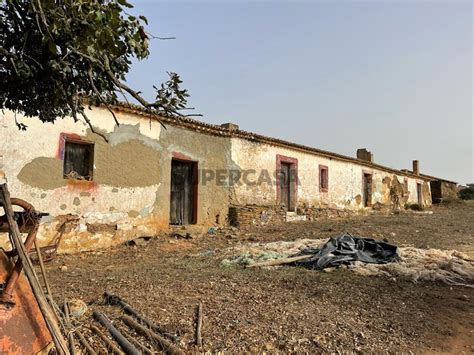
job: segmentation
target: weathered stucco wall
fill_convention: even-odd
[[[33,204],[37,210],[50,213],[50,217],[44,217],[39,234],[40,241],[45,245],[60,233],[56,231],[69,214],[80,218],[69,222],[61,243],[62,251],[88,250],[109,246],[137,236],[154,235],[169,228],[171,159],[175,153],[198,162],[198,169],[226,169],[230,155],[230,139],[207,135],[167,125],[165,130],[158,122],[150,121],[125,113],[116,113],[121,124],[117,128],[109,112],[101,108],[95,108],[87,113],[95,128],[108,136],[109,144],[99,136],[92,133],[86,124],[68,119],[59,120],[54,124],[44,124],[35,119],[30,119],[17,115],[17,119],[28,126],[27,131],[19,131],[15,124],[14,114],[8,111],[0,115],[2,168],[8,178],[11,195],[24,199]],[[61,157],[61,144],[64,134],[72,135],[95,143],[93,181],[63,179],[63,161]],[[198,185],[197,214],[197,224],[204,226],[216,224],[216,218],[225,223],[228,209],[228,189],[211,181],[205,185]]]
[[[246,139],[231,137],[227,130],[223,136],[207,134],[197,126],[192,130],[169,125],[164,128],[160,123],[121,110],[116,113],[121,124],[117,128],[109,112],[101,107],[87,112],[96,131],[106,135],[109,142],[91,131],[85,123],[68,119],[58,120],[54,125],[18,115],[17,119],[28,126],[27,131],[19,131],[15,124],[15,115],[8,111],[0,115],[1,140],[0,169],[5,170],[12,196],[24,199],[34,205],[38,211],[47,212],[50,216],[43,218],[39,234],[40,243],[47,244],[62,235],[60,251],[69,252],[107,247],[135,237],[156,235],[169,229],[171,164],[173,156],[198,162],[199,178],[197,204],[197,227],[204,229],[210,226],[227,224],[230,206],[258,206],[249,209],[259,211],[259,206],[272,206],[275,216],[281,216],[277,204],[276,168],[278,155],[298,161],[297,209],[317,216],[319,208],[355,210],[362,209],[362,185],[363,173],[371,173],[373,182],[372,205],[399,206],[417,202],[417,183],[423,183],[423,205],[431,205],[430,187],[424,180],[391,173],[352,162],[342,161],[290,148],[283,148],[267,143],[256,143]],[[94,143],[93,181],[65,179],[63,175],[63,157],[65,136]],[[329,188],[322,192],[319,185],[319,165],[328,166]],[[232,177],[236,172],[242,175],[236,182]],[[5,247],[7,240],[5,235],[0,245]],[[408,179],[408,190],[404,184],[404,179]]]
[[[445,182],[441,182],[441,194],[443,199],[459,199],[458,190],[457,185],[454,183]]]
[[[398,195],[401,208],[406,203],[417,203],[417,182],[422,183],[424,193],[423,202],[426,207],[432,204],[428,184],[422,180],[398,175],[349,162],[340,161],[294,150],[240,139],[232,138],[232,152],[231,157],[234,165],[243,171],[254,168],[255,172],[248,175],[251,180],[257,182],[253,184],[235,184],[232,203],[238,205],[252,204],[261,205],[275,205],[277,201],[277,189],[275,175],[277,155],[298,159],[298,206],[311,206],[320,207],[358,209],[363,208],[362,201],[363,172],[372,173],[373,184],[372,205],[379,203],[385,205],[393,204],[393,197]],[[328,166],[329,187],[327,192],[320,191],[319,180],[319,165]],[[404,191],[404,178],[408,179],[408,191]],[[271,182],[267,177],[271,176]]]

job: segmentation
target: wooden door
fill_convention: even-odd
[[[366,207],[371,206],[372,198],[372,175],[370,174],[364,174],[363,177],[363,203],[364,207]]]
[[[423,205],[422,192],[422,185],[419,183],[417,183],[417,199],[418,205],[422,206]]]
[[[281,163],[280,180],[280,203],[285,205],[287,210],[291,210],[291,164],[285,163]]]
[[[194,164],[195,163],[178,161],[173,160],[171,170],[171,187],[170,210],[170,224],[177,225],[181,225],[194,223],[195,208],[194,203],[194,186],[193,182]]]

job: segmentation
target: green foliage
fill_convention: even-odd
[[[117,92],[129,94],[147,109],[172,115],[179,115],[178,111],[186,106],[187,91],[180,89],[181,80],[177,74],[170,72],[170,79],[157,89],[156,102],[147,102],[138,92],[125,85],[125,76],[129,71],[132,58],[145,59],[149,56],[148,38],[144,28],[148,20],[143,16],[132,16],[125,11],[133,6],[125,0],[1,0],[0,7],[0,107],[22,113],[27,116],[37,117],[44,122],[54,122],[56,118],[71,115],[76,119],[80,113],[87,119],[84,113],[85,99],[90,104],[113,104],[118,101]]]
[[[474,200],[474,186],[470,186],[473,184],[470,184],[469,187],[463,189],[459,191],[459,197],[463,200]]]

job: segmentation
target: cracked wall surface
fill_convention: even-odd
[[[262,184],[236,185],[232,204],[237,205],[253,204],[270,206],[277,204],[277,194],[274,174],[276,167],[277,154],[297,159],[298,163],[298,175],[299,183],[297,188],[298,208],[319,207],[357,210],[363,208],[362,199],[363,173],[372,173],[372,204],[393,205],[398,203],[402,207],[407,203],[417,203],[417,182],[423,183],[423,202],[425,206],[431,205],[431,200],[429,184],[422,180],[416,178],[399,175],[377,169],[324,157],[288,148],[284,148],[240,139],[232,138],[232,162],[241,169],[256,169],[254,176],[258,177],[260,171],[265,170],[270,171],[273,179],[273,183],[266,183],[265,178]],[[319,165],[328,166],[328,192],[321,191],[319,184]],[[403,187],[405,178],[408,183],[408,190]]]
[[[171,161],[175,153],[198,162],[199,169],[226,169],[230,153],[230,142],[228,138],[212,136],[168,125],[164,128],[157,121],[149,121],[120,111],[117,116],[121,124],[118,128],[107,110],[100,108],[95,108],[87,113],[96,130],[107,136],[108,143],[100,136],[91,132],[88,126],[81,122],[74,123],[72,119],[58,120],[54,125],[16,115],[28,127],[27,131],[17,131],[13,113],[6,111],[0,118],[2,141],[2,165],[8,179],[11,195],[29,201],[39,211],[47,212],[51,215],[43,220],[38,237],[42,244],[48,244],[58,236],[58,229],[66,216],[77,216],[78,220],[65,222],[73,225],[62,233],[61,251],[68,252],[101,248],[120,243],[135,237],[147,235],[153,236],[169,229]],[[63,179],[63,162],[60,152],[62,137],[66,134],[94,144],[94,168],[92,181]],[[197,213],[197,224],[204,226],[216,225],[216,215],[221,223],[226,223],[229,195],[228,189],[211,181],[204,186],[198,186]],[[7,239],[4,235],[0,245],[7,245]]]
[[[210,226],[227,225],[230,207],[253,206],[239,211],[251,217],[257,212],[259,221],[265,221],[270,215],[265,207],[278,212],[275,173],[278,155],[298,161],[297,210],[319,215],[322,209],[356,211],[362,209],[362,178],[364,173],[372,174],[373,187],[372,205],[399,206],[417,202],[417,182],[423,185],[423,204],[428,207],[431,203],[430,187],[426,181],[389,172],[294,149],[235,137],[211,135],[197,129],[186,129],[167,124],[165,128],[157,121],[122,111],[116,113],[121,125],[117,127],[109,112],[102,108],[94,108],[87,113],[96,131],[107,137],[108,143],[100,136],[92,132],[86,124],[68,119],[58,120],[55,124],[45,123],[17,115],[17,119],[28,126],[27,131],[19,131],[15,124],[14,114],[8,111],[0,115],[1,141],[0,163],[7,176],[11,195],[29,201],[39,211],[50,213],[42,221],[38,237],[41,245],[54,243],[60,238],[60,252],[72,252],[105,248],[141,236],[154,236],[169,230],[171,161],[173,157],[197,162],[200,179],[203,171],[212,171],[216,176],[207,182],[199,181],[197,194],[197,226],[205,230]],[[94,143],[93,181],[65,179],[63,175],[63,157],[65,137]],[[328,190],[319,188],[319,165],[328,166]],[[242,174],[250,171],[246,184],[241,177],[238,183],[230,184],[228,175],[230,171]],[[8,246],[8,237],[2,236],[0,246]],[[222,180],[217,179],[217,172],[225,172]],[[280,212],[271,214],[277,221]]]

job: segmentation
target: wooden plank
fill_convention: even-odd
[[[40,266],[40,269],[42,274],[44,283],[48,294],[49,295],[52,297],[52,293],[50,288],[49,283],[47,279],[46,272],[44,265],[42,256],[40,248],[38,243],[35,239],[34,244]]]
[[[106,304],[113,305],[117,305],[127,314],[131,315],[139,321],[147,326],[152,330],[165,337],[170,339],[175,343],[179,341],[179,339],[177,336],[166,331],[142,315],[127,303],[118,296],[105,292],[104,295]]]
[[[170,223],[173,224],[190,224],[194,222],[195,187],[193,178],[194,170],[194,162],[172,161],[171,172],[171,182]]]
[[[117,355],[124,355],[124,352],[121,351],[100,329],[93,325],[92,326],[91,324],[90,329],[93,333],[97,334],[112,352]]]
[[[202,303],[199,303],[198,308],[198,313],[196,331],[196,345],[200,347],[202,346],[202,336],[201,332],[202,328]]]
[[[287,258],[270,260],[258,263],[251,264],[246,266],[248,268],[261,267],[270,266],[274,266],[292,263],[294,262],[303,260],[308,259],[314,256],[315,255],[301,255],[303,256],[298,256]]]
[[[143,326],[137,322],[129,316],[121,316],[120,319],[129,327],[135,330],[136,332],[145,336],[150,340],[156,342],[156,345],[162,350],[169,355],[180,355],[184,353],[172,343],[159,334],[153,332],[148,328]]]
[[[97,354],[83,335],[79,330],[76,330],[75,333],[77,334],[79,341],[81,344],[86,350],[88,354],[93,355],[97,355]]]
[[[68,334],[69,348],[71,355],[75,355],[76,354],[75,347],[74,333],[72,329],[72,326],[70,318],[69,306],[67,302],[65,302],[63,307],[65,319],[65,323],[68,330]]]
[[[110,321],[103,313],[98,311],[93,311],[93,317],[99,322],[108,330],[111,335],[117,342],[127,355],[141,355],[140,351],[132,344],[124,336]]]

